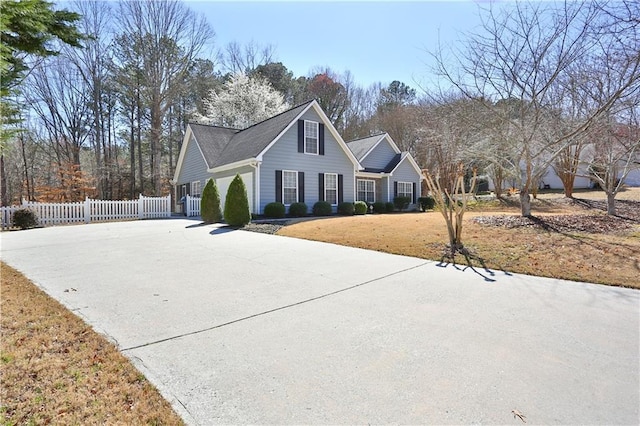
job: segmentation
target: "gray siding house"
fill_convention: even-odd
[[[346,144],[315,100],[303,104],[242,130],[192,123],[188,124],[172,182],[175,189],[175,201],[186,195],[199,196],[208,179],[215,179],[223,205],[230,182],[238,173],[246,185],[251,213],[262,214],[267,203],[278,201],[288,206],[295,202],[305,202],[310,208],[317,201],[328,201],[336,209],[338,204],[344,201],[392,201],[394,194],[411,196],[414,202],[419,197],[421,173],[418,167],[408,153],[401,153],[388,135],[376,135],[377,141],[361,157],[369,162],[361,163],[356,151],[366,138]],[[373,191],[381,191],[372,197],[368,190],[372,185],[366,181],[373,181]],[[363,184],[363,190],[356,189]]]

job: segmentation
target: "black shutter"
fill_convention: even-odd
[[[305,199],[304,192],[305,187],[304,184],[304,172],[298,172],[298,201],[302,203],[304,202],[304,197]]]
[[[186,183],[188,184],[185,184],[186,190],[186,194],[184,195],[191,195],[191,183]]]
[[[324,173],[319,173],[318,181],[319,183],[319,191],[318,200],[321,201],[325,201],[324,186]]]
[[[305,125],[304,124],[304,120],[298,120],[298,152],[303,153],[304,153],[304,142],[305,144],[304,137],[304,130]]]
[[[340,174],[338,176],[338,204],[342,203],[343,201],[343,176],[344,175]]]
[[[398,182],[396,181],[394,181],[394,197],[397,197],[398,195]]]
[[[319,155],[325,155],[324,125],[323,123],[319,123]]]
[[[281,170],[277,170],[275,171],[276,175],[275,182],[276,180],[275,191],[276,191],[275,198],[276,202],[282,202],[282,172]]]
[[[415,182],[412,183],[413,188],[412,193],[412,204],[416,204],[416,196],[417,196],[416,192],[416,188],[417,186]]]

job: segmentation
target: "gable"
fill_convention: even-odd
[[[394,143],[390,141],[389,137],[385,135],[360,159],[360,163],[366,168],[377,169],[384,169],[395,156],[401,152],[399,150]]]
[[[175,172],[173,182],[175,184],[181,184],[196,181],[203,181],[208,177],[207,170],[207,165],[203,154],[192,132],[188,130],[185,136]]]

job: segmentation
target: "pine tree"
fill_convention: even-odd
[[[227,224],[236,227],[244,226],[250,222],[251,218],[246,188],[241,177],[237,174],[231,183],[228,189],[224,210],[224,217]]]
[[[206,223],[213,223],[220,222],[222,218],[222,214],[220,206],[220,199],[218,190],[214,180],[210,179],[204,187],[201,200],[201,214],[202,220]]]

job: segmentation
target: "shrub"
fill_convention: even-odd
[[[224,218],[228,225],[236,227],[244,226],[250,222],[251,218],[246,188],[241,177],[237,174],[230,184],[226,197],[224,212]]]
[[[325,201],[319,201],[314,204],[313,209],[313,215],[318,216],[328,216],[332,214],[332,209],[331,204]]]
[[[280,202],[271,202],[266,205],[264,209],[264,216],[268,218],[284,218],[286,209],[284,204]]]
[[[421,211],[425,211],[434,209],[435,205],[435,200],[434,198],[430,196],[425,196],[427,197],[422,197],[418,198],[418,202],[420,206]]]
[[[354,204],[350,202],[343,202],[338,205],[337,210],[340,215],[353,215],[354,213]]]
[[[395,208],[394,204],[391,202],[386,202],[385,205],[385,209],[387,213],[391,213],[394,212]]]
[[[38,216],[31,210],[26,208],[22,208],[15,211],[14,213],[12,222],[14,227],[17,227],[21,229],[28,229],[36,227],[39,225]]]
[[[397,210],[401,211],[407,208],[411,201],[411,197],[395,197],[393,201],[394,206]]]
[[[292,217],[302,217],[307,215],[308,209],[307,205],[305,203],[299,202],[295,202],[297,203],[292,203],[289,208],[289,215]]]
[[[220,222],[222,218],[222,214],[220,206],[220,198],[218,190],[214,180],[213,179],[209,179],[203,190],[201,201],[201,214],[202,220],[206,223],[213,223]]]
[[[363,215],[367,213],[368,207],[366,203],[362,201],[358,201],[354,203],[354,213],[357,215]]]
[[[374,213],[386,213],[386,204],[383,202],[376,202],[374,203],[373,204],[373,209]]]

